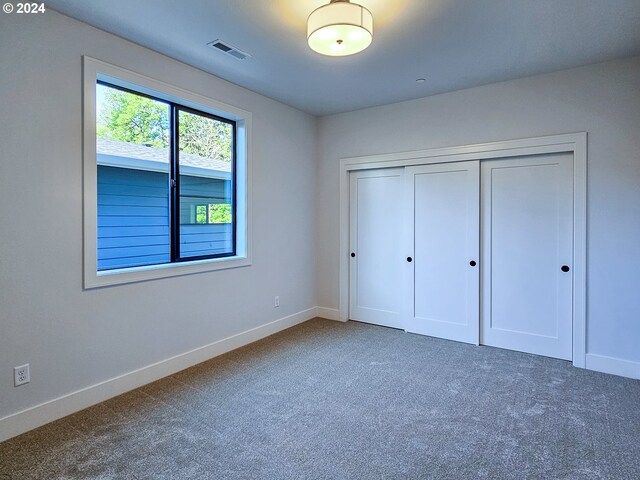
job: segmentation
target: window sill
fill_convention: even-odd
[[[92,275],[90,273],[85,276],[84,283],[84,288],[88,289],[125,284],[163,278],[180,276],[242,267],[251,265],[250,259],[245,256],[235,256],[233,257],[227,257],[183,262],[136,267],[108,270],[96,272]]]

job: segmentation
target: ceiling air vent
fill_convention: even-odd
[[[235,58],[241,60],[243,60],[248,57],[252,56],[246,53],[231,45],[218,39],[211,42],[207,44],[209,46]]]

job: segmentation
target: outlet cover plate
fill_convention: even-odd
[[[29,364],[25,364],[25,365],[14,367],[14,385],[15,387],[26,384],[30,382],[30,368]]]

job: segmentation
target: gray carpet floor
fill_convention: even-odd
[[[477,347],[354,322],[342,323],[315,319],[0,444],[0,480],[37,479],[505,479],[640,479],[640,382],[574,368],[568,362],[487,347]]]

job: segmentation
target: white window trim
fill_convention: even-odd
[[[249,183],[251,171],[251,113],[241,109],[122,68],[83,55],[83,215],[84,289],[143,281],[246,266],[251,264],[250,210],[251,202]],[[236,217],[236,256],[101,271],[97,271],[97,173],[96,150],[96,83],[99,79],[103,81],[229,119],[236,122]]]

